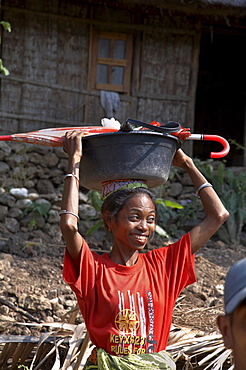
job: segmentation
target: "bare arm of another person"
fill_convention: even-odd
[[[64,187],[62,199],[61,210],[67,211],[73,213],[61,213],[60,222],[60,226],[62,234],[65,240],[67,249],[72,259],[74,260],[75,264],[78,264],[78,257],[80,253],[82,246],[82,237],[78,231],[78,218],[74,215],[78,215],[79,195],[79,171],[80,163],[82,155],[82,134],[76,131],[71,132],[67,132],[65,136],[64,145],[64,149],[67,153],[69,157],[68,161],[68,165],[67,174],[74,175],[76,176],[67,176],[64,180]]]
[[[226,220],[229,216],[228,212],[222,203],[220,199],[212,187],[204,187],[199,191],[199,195],[203,205],[206,215],[203,221],[193,228],[190,233],[191,241],[192,253],[194,253],[203,245],[204,245]],[[206,179],[197,168],[194,163],[192,159],[188,156],[180,149],[175,153],[173,161],[173,165],[182,168],[187,172],[191,179],[195,188],[197,189],[203,184],[207,183]]]

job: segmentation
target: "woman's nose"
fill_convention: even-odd
[[[147,230],[148,229],[147,222],[146,220],[141,220],[139,224],[139,227],[143,230]]]

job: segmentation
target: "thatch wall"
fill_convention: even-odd
[[[100,103],[100,91],[88,89],[90,30],[95,24],[98,29],[108,29],[112,31],[132,33],[134,37],[132,74],[130,94],[120,94],[120,107],[116,114],[117,118],[123,122],[128,116],[148,121],[155,119],[165,121],[175,118],[182,123],[193,121],[194,96],[196,84],[197,64],[199,49],[199,26],[195,19],[186,17],[174,17],[167,14],[163,16],[150,15],[143,20],[137,20],[138,16],[130,10],[96,6],[89,7],[89,4],[72,1],[60,3],[56,0],[39,3],[33,0],[28,2],[5,0],[3,7],[5,19],[12,24],[12,33],[3,32],[2,59],[10,71],[10,75],[1,79],[1,126],[3,133],[22,132],[48,127],[87,125],[97,125],[105,114]]]

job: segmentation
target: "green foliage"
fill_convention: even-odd
[[[103,204],[103,199],[101,193],[97,191],[91,191],[89,194],[90,200],[91,198],[92,205],[96,211],[100,211],[101,210],[102,202]]]
[[[26,370],[30,370],[29,369],[27,366],[23,365],[20,365],[19,364],[18,369]]]
[[[241,150],[245,151],[246,149],[243,145],[239,143],[235,140],[234,139],[230,139],[228,140],[231,145],[235,145],[235,146],[237,150]]]
[[[3,62],[1,58],[0,59],[0,73],[1,73],[7,76],[8,74],[9,76],[9,72],[8,70],[3,64]],[[0,25],[2,25],[4,29],[5,30],[9,32],[11,32],[11,26],[9,22],[4,21],[0,21]],[[1,42],[1,37],[0,39],[0,44]]]
[[[92,205],[97,212],[99,214],[103,200],[101,193],[97,191],[90,191],[89,193],[89,197],[91,201]],[[102,219],[101,219],[95,223],[92,227],[87,230],[86,235],[86,236],[90,236],[91,235],[96,231],[102,227],[103,225],[104,224]],[[97,216],[99,217],[99,215]]]
[[[102,227],[104,223],[103,224],[103,220],[99,220],[99,221],[95,223],[92,227],[87,230],[86,235],[86,236],[90,236],[91,235],[96,231]]]
[[[229,211],[230,215],[228,219],[222,227],[220,231],[222,236],[223,232],[227,242],[234,244],[238,244],[240,241],[240,237],[244,223],[246,222],[246,174],[244,170],[236,174],[230,169],[226,169],[223,163],[219,165],[217,170],[215,171],[211,164],[199,161],[201,162],[196,164],[198,167],[208,180],[212,182],[214,188],[227,210]]]
[[[28,229],[29,231],[37,229],[37,221],[33,219],[29,221],[28,225]]]
[[[157,203],[155,204],[160,204],[165,207],[168,207],[176,209],[183,209],[184,207],[180,204],[176,202],[168,200],[166,200],[162,198],[156,198],[155,202]]]
[[[6,31],[11,32],[11,26],[9,22],[5,21],[0,21],[0,23]]]
[[[195,219],[197,218],[197,214],[198,212],[203,210],[203,207],[199,198],[195,195],[189,199],[183,200],[182,203],[183,207],[182,210],[178,210],[177,215],[177,221],[176,223],[178,228],[182,228],[185,222],[190,219]]]
[[[36,202],[38,201],[34,202],[30,205],[24,210],[24,214],[26,214],[32,212],[42,216],[47,219],[50,207],[48,203],[46,203]]]

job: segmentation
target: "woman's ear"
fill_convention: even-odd
[[[114,216],[112,216],[112,214],[108,211],[106,210],[103,215],[103,218],[106,225],[109,231],[111,231],[112,227],[112,221],[114,220]]]
[[[227,315],[219,315],[217,318],[217,324],[221,333],[223,337],[225,347],[229,349],[233,348],[233,339],[232,335],[231,326],[232,324],[229,316]]]

